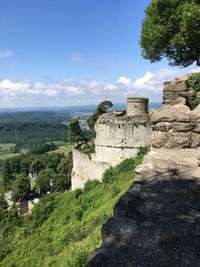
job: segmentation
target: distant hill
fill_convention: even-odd
[[[70,113],[79,112],[92,112],[96,109],[97,105],[87,105],[83,106],[78,106],[60,107],[39,107],[21,108],[0,108],[0,114],[4,113],[23,112],[29,112],[34,111],[47,112],[53,111],[58,112],[66,112]],[[114,105],[112,109],[126,109],[126,103],[114,103]],[[162,105],[161,104],[160,102],[152,102],[150,103],[149,104],[149,108],[158,108]]]

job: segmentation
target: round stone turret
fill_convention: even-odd
[[[127,115],[132,116],[146,114],[148,111],[148,103],[149,99],[147,98],[138,97],[136,98],[132,97],[134,98],[128,98],[127,101]]]

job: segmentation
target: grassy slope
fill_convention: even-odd
[[[0,160],[5,160],[13,157],[18,156],[21,154],[19,153],[7,153],[3,154],[0,154]]]
[[[131,161],[127,164],[123,165],[120,170],[115,168],[108,173],[108,177],[112,177],[110,182],[99,184],[92,189],[87,189],[83,191],[79,190],[72,192],[67,192],[54,195],[51,203],[54,207],[52,212],[44,223],[40,226],[36,227],[32,227],[34,219],[34,212],[32,219],[24,223],[21,227],[16,230],[12,243],[12,251],[0,264],[0,266],[19,267],[30,266],[28,267],[47,266],[56,266],[63,267],[71,266],[75,267],[82,266],[91,252],[101,244],[101,229],[102,225],[108,218],[112,216],[114,206],[117,201],[127,190],[134,180],[134,171],[135,165],[141,163],[143,157],[139,157],[136,161]],[[35,216],[44,212],[41,209]],[[111,180],[114,172],[114,180]]]
[[[53,151],[48,152],[49,154],[56,153],[64,154],[66,157],[69,153],[70,152],[71,152],[74,145],[67,144],[65,145],[59,145],[57,149]]]

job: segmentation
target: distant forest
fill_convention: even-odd
[[[67,138],[67,126],[62,122],[67,122],[71,120],[70,114],[65,112],[43,111],[37,111],[31,112],[22,112],[4,113],[0,114],[0,143],[14,143],[20,146],[26,146],[30,147],[37,144],[41,144],[48,141],[60,140],[61,141],[67,141],[66,136]]]

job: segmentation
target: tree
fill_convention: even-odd
[[[32,163],[29,170],[30,170],[30,171],[33,175],[34,173],[38,174],[42,167],[42,164],[40,160],[39,159],[35,159]]]
[[[149,59],[152,62],[157,62],[166,57],[168,60],[170,65],[175,66],[186,67],[195,62],[200,67],[200,0],[153,0],[146,10],[146,17],[142,25],[140,44],[143,50],[142,55],[145,59]]]
[[[39,187],[40,193],[45,193],[51,190],[51,180],[55,179],[54,178],[55,173],[54,172],[52,169],[43,169],[39,174],[36,180],[36,185]]]
[[[4,195],[2,194],[0,194],[0,223],[4,218],[5,220],[4,216],[5,218],[5,214],[7,210],[7,203],[4,199]]]
[[[94,130],[94,126],[96,122],[100,115],[101,115],[106,112],[107,109],[113,106],[112,102],[110,101],[104,100],[106,101],[102,101],[97,107],[96,111],[89,117],[87,121],[88,125],[93,133],[93,135],[95,135]]]
[[[69,188],[71,185],[71,174],[73,166],[72,152],[70,152],[67,157],[68,158],[63,158],[57,168],[57,174],[54,179],[53,188],[54,191],[63,191],[69,189]]]
[[[27,195],[30,191],[30,184],[29,180],[26,175],[27,174],[19,174],[21,175],[17,177],[17,178],[13,183],[12,187],[13,191],[13,195],[14,199],[19,199]]]
[[[9,189],[11,188],[11,184],[13,180],[14,177],[13,176],[11,170],[10,165],[8,160],[6,160],[3,162],[2,171],[2,175],[4,183],[4,184],[5,189]]]
[[[81,129],[79,121],[79,118],[75,118],[69,123],[68,130],[68,141],[73,143],[74,142],[78,142],[83,140],[84,138],[83,131]]]
[[[61,191],[61,192],[69,189],[71,185],[71,176],[67,175],[69,174],[60,173],[58,174],[56,174],[54,178],[53,186],[53,190],[57,192],[57,191]]]

